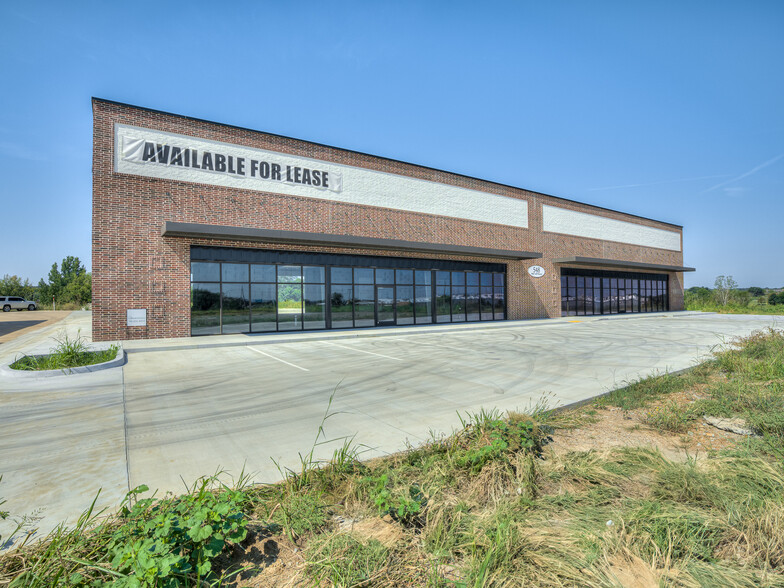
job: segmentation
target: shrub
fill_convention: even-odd
[[[778,293],[774,292],[769,295],[768,300],[768,304],[773,305],[779,305],[784,304],[784,292],[780,292]]]

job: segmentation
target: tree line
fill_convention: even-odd
[[[51,305],[53,298],[57,306],[70,305],[83,306],[91,302],[92,294],[92,278],[78,257],[66,256],[59,265],[55,262],[49,272],[47,279],[41,279],[36,287],[27,279],[22,280],[19,276],[6,274],[0,279],[0,296],[19,296],[43,306]]]
[[[784,305],[784,289],[775,289],[758,287],[740,288],[731,275],[726,276],[722,275],[716,277],[713,289],[702,286],[688,288],[685,292],[685,304],[687,309],[694,310],[703,310],[712,307],[737,307],[746,308],[754,306]]]

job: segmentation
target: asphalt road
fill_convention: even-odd
[[[45,322],[44,320],[24,320],[20,321],[6,321],[0,322],[0,337],[4,336],[19,330]]]

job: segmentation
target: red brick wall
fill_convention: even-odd
[[[546,204],[672,231],[681,231],[675,226],[476,179],[297,140],[102,101],[93,100],[93,338],[98,341],[117,339],[180,337],[190,335],[189,280],[189,251],[192,244],[450,259],[507,263],[508,271],[508,316],[512,319],[561,316],[559,270],[551,259],[573,255],[682,266],[682,252],[542,232],[542,204]],[[113,123],[121,123],[393,173],[528,200],[528,229],[396,210],[262,192],[113,173]],[[543,252],[543,258],[526,262],[445,255],[417,255],[410,252],[280,246],[272,244],[161,237],[162,224],[173,221],[401,239],[412,241]],[[671,309],[681,309],[683,302],[683,274],[670,273]],[[148,327],[126,327],[125,313],[127,308],[147,308]],[[530,265],[541,265],[547,272],[543,278],[533,279],[526,273]]]

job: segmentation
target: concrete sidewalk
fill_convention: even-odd
[[[162,351],[258,345],[282,343],[294,343],[330,340],[388,337],[424,334],[436,334],[522,328],[567,323],[633,319],[638,320],[666,317],[704,316],[715,313],[703,313],[691,311],[676,311],[678,312],[611,315],[603,316],[559,317],[551,319],[537,319],[420,325],[389,327],[302,331],[280,333],[276,332],[185,337],[127,341],[123,342],[124,349],[129,352]]]
[[[552,407],[590,398],[648,374],[690,367],[727,339],[782,322],[781,317],[685,313],[616,317],[572,317],[548,320],[253,336],[246,335],[124,342],[129,360],[123,368],[59,378],[0,381],[0,496],[9,499],[4,507],[18,515],[43,507],[42,532],[67,519],[72,522],[102,487],[99,505],[114,508],[128,489],[142,483],[164,491],[181,491],[185,483],[223,467],[236,476],[244,467],[258,481],[274,481],[281,477],[270,457],[287,467],[298,467],[298,454],[309,451],[333,391],[333,416],[325,423],[328,438],[353,437],[366,448],[365,457],[397,451],[459,426],[458,414],[483,408],[524,409],[546,397]],[[13,352],[48,350],[51,335],[63,330],[89,338],[89,313],[76,313],[60,324],[0,347],[0,360]],[[321,446],[317,456],[328,457],[335,444]]]

